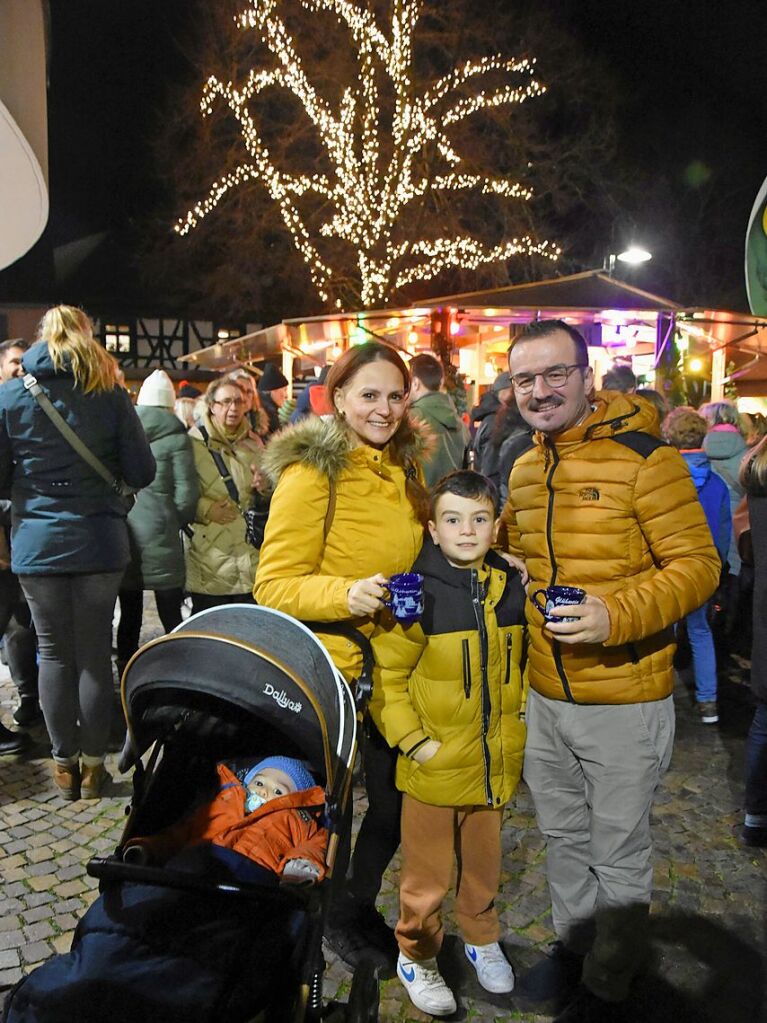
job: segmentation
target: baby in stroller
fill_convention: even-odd
[[[280,876],[284,883],[312,883],[324,879],[327,832],[321,821],[324,805],[324,792],[300,760],[273,755],[252,765],[240,766],[218,763],[217,770],[220,787],[213,799],[198,808],[178,822],[152,836],[132,838],[124,846],[123,861],[142,865],[165,865],[180,853],[201,843],[210,843],[210,856],[223,862],[231,874],[241,880],[249,880],[253,874],[249,866],[229,854],[234,853]]]
[[[59,1023],[63,1018],[83,1023],[134,1023],[138,1019],[180,1023],[251,1019],[251,1013],[278,997],[275,1019],[283,1019],[275,978],[287,982],[291,960],[303,943],[305,912],[294,899],[275,899],[276,889],[318,883],[326,876],[325,793],[299,759],[273,755],[265,759],[216,763],[217,793],[176,822],[149,836],[130,838],[123,847],[123,861],[137,870],[135,882],[107,888],[82,919],[71,952],[51,959],[18,985],[5,1008],[4,1023]],[[250,900],[141,883],[145,874],[162,867],[168,877],[204,878],[224,886],[233,883],[249,885]]]

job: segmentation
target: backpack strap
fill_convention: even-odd
[[[647,459],[653,452],[659,448],[669,446],[666,442],[649,434],[638,431],[629,431],[612,436],[610,439],[639,454],[642,458]]]

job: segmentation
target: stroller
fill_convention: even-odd
[[[127,665],[122,680],[122,702],[129,730],[120,770],[134,769],[132,802],[124,831],[114,855],[89,861],[87,872],[100,880],[100,896],[79,923],[70,952],[48,961],[18,984],[5,1004],[6,1023],[114,1023],[161,1020],[165,1023],[275,1021],[314,1022],[324,1017],[322,994],[323,957],[321,943],[339,840],[349,841],[351,785],[358,723],[369,688],[371,657],[363,636],[347,632],[363,649],[363,670],[355,688],[358,703],[317,637],[301,623],[280,612],[252,605],[224,605],[195,614],[170,633],[143,646]],[[122,860],[126,843],[138,836],[152,836],[185,816],[213,792],[217,763],[259,759],[276,754],[302,759],[325,791],[324,824],[328,834],[325,880],[309,887],[279,884],[278,876],[232,853],[252,870],[231,869],[198,845],[180,865],[150,866]],[[378,1020],[378,981],[370,963],[356,970],[346,1006],[331,1006],[332,1018],[354,1023]]]

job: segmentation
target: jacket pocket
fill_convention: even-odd
[[[513,637],[510,631],[506,635],[506,646],[505,669],[505,684],[510,683],[511,673],[511,662],[513,643]]]
[[[470,697],[471,689],[471,667],[469,641],[468,639],[462,639],[462,668],[464,692],[467,699]]]

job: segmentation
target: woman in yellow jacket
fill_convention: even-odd
[[[258,602],[301,619],[348,623],[370,636],[391,574],[407,571],[420,552],[429,505],[419,466],[428,442],[405,416],[411,378],[399,354],[387,345],[372,342],[351,348],[331,369],[325,385],[336,414],[332,420],[310,418],[282,431],[269,442],[262,468],[275,487],[256,578],[255,593]],[[344,897],[336,899],[325,937],[343,960],[352,967],[364,957],[374,958],[379,967],[392,967],[397,952],[392,932],[374,908],[383,873],[399,844],[400,798],[394,784],[396,755],[370,723],[361,745],[370,807],[359,833]],[[358,649],[347,641],[319,633],[339,669],[350,681],[359,667]],[[337,856],[336,875],[342,880],[344,855]]]
[[[190,432],[200,492],[191,538],[187,551],[187,590],[191,593],[193,612],[226,603],[252,602],[252,591],[259,551],[247,540],[244,513],[250,506],[257,477],[257,467],[263,451],[263,443],[250,430],[246,414],[247,406],[238,386],[231,380],[219,379],[212,382],[205,395],[205,412]]]

